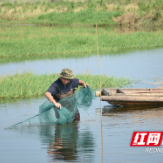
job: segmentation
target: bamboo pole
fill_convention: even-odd
[[[101,80],[100,67],[99,53],[99,49],[98,38],[97,26],[97,22],[96,25],[96,31],[97,45],[97,49],[98,63],[99,74],[99,78],[100,92],[100,99],[101,97]],[[100,101],[101,103],[101,134],[102,148],[102,163],[103,163],[103,130],[102,117],[102,101]]]
[[[100,67],[99,53],[99,49],[98,38],[97,25],[96,23],[96,31],[97,45],[97,49],[98,63],[99,74],[99,78],[100,92],[100,98],[101,96],[101,80]],[[102,118],[102,100],[101,102],[101,120]]]

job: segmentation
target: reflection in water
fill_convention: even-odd
[[[126,116],[125,117],[124,121],[126,124],[126,121],[129,125],[133,124],[136,124],[143,123],[147,125],[147,126],[152,124],[153,126],[154,122],[158,124],[162,124],[163,123],[162,119],[163,113],[163,107],[145,106],[140,106],[122,107],[118,107],[110,105],[106,106],[104,106],[102,112],[103,110],[103,116],[113,118],[118,118],[119,121],[119,117],[122,121],[122,117]],[[100,112],[100,108],[97,108],[96,111],[98,113]]]
[[[149,26],[148,27],[146,26],[131,26],[133,27],[129,26],[130,27],[123,26],[119,26],[113,30],[117,33],[117,32],[120,33],[127,33],[142,32],[149,32],[162,31],[162,26],[147,25]]]
[[[123,106],[111,105],[107,105],[103,107],[103,115],[107,115],[107,113],[117,113],[132,112],[139,111],[143,111],[151,109],[158,109],[158,107],[154,106],[149,106],[151,105],[147,106]],[[96,111],[97,109],[97,111],[101,109],[97,108]],[[159,108],[161,108],[160,106]]]
[[[53,159],[50,161],[55,162],[56,159],[67,160],[77,160],[78,154],[77,156],[77,151],[78,133],[78,126],[75,124],[69,124],[65,125],[56,125],[55,128],[55,133],[52,137],[47,134],[50,132],[50,128],[46,128],[47,130],[47,132],[44,132],[43,130],[43,135],[46,136],[46,139],[43,140],[49,141],[49,145],[48,152],[49,156]]]
[[[54,124],[43,125],[36,128],[37,127],[28,127],[22,130],[16,130],[22,133],[34,134],[32,133],[39,134],[41,139],[41,143],[47,150],[48,155],[50,158],[49,162],[56,162],[57,160],[64,161],[76,162],[82,159],[79,158],[83,155],[89,157],[89,162],[94,162],[94,157],[92,154],[94,151],[94,140],[93,135],[90,130],[79,131],[79,127],[77,121],[73,123],[61,125],[52,125]]]

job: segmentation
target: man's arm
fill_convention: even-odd
[[[53,103],[56,107],[61,109],[61,104],[57,102],[56,101],[53,97],[50,92],[46,92],[45,95],[48,100]]]
[[[87,84],[81,80],[79,80],[79,85],[83,85],[86,89],[87,88]]]

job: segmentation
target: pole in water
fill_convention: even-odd
[[[96,24],[96,31],[97,45],[97,49],[98,63],[99,74],[99,78],[100,82],[99,81],[100,89],[100,100],[101,98],[101,80],[100,67],[99,53],[99,48],[98,41],[98,37],[97,26],[97,22]],[[102,117],[102,100],[101,102],[101,135],[102,149],[102,163],[103,163],[103,130]]]
[[[96,31],[97,45],[97,49],[98,63],[99,74],[99,78],[100,92],[100,99],[101,97],[101,80],[100,67],[99,55],[99,51],[98,38],[97,26],[97,22],[96,25]],[[101,102],[101,120],[102,118],[102,100]]]

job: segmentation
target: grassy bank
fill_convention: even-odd
[[[96,28],[66,27],[29,27],[15,26],[9,27],[3,26],[5,27],[0,27],[0,63],[5,62],[5,60],[9,60],[19,58],[19,59],[34,58],[42,58],[46,57],[53,58],[60,58],[79,57],[88,56],[96,54]],[[116,53],[127,50],[142,49],[146,49],[159,47],[163,47],[163,31],[151,32],[146,32],[124,33],[118,33],[111,30],[107,28],[98,28],[98,36],[99,40],[100,54]]]
[[[67,0],[63,1],[53,0],[37,1],[39,2],[25,1],[25,2],[17,0],[17,1],[12,0],[13,3],[4,1],[0,2],[0,22],[24,23],[47,24],[96,24],[94,23],[103,24],[126,24],[130,25],[141,24],[148,24],[150,23],[163,24],[163,0],[130,0],[75,0]]]
[[[31,97],[36,96],[43,95],[49,87],[58,77],[56,74],[53,74],[35,75],[31,73],[24,73],[22,74],[18,74],[11,76],[6,76],[0,77],[0,86],[1,84],[0,91],[0,98],[18,98]],[[125,86],[130,86],[132,81],[128,79],[122,78],[109,77],[104,75],[101,76],[102,83],[102,87],[106,87],[113,88],[117,87],[119,88]],[[75,77],[84,81],[92,87],[93,89],[98,90],[99,90],[99,77],[98,75],[84,74],[79,74]]]

